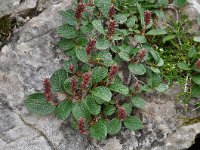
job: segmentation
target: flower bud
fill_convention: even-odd
[[[71,89],[74,96],[76,92],[77,80],[75,77],[72,77],[71,82]]]
[[[196,69],[200,69],[200,57],[196,62]]]
[[[115,14],[115,6],[113,4],[111,7],[110,5],[109,12],[109,16],[111,20]]]
[[[83,74],[82,79],[82,81],[80,87],[84,92],[84,90],[89,83],[91,79],[91,73],[90,72],[88,73]]]
[[[85,7],[83,3],[81,2],[79,2],[76,9],[75,14],[76,19],[79,20],[81,19],[82,15],[83,12]]]
[[[108,36],[110,37],[114,34],[116,27],[116,21],[111,19],[110,20],[108,28]]]
[[[138,81],[137,81],[134,86],[134,93],[137,93],[139,90],[139,85]]]
[[[143,49],[139,52],[138,56],[139,60],[143,60],[146,55],[146,51],[147,50]]]
[[[72,64],[70,64],[68,68],[71,73],[74,73],[74,65]]]
[[[85,120],[86,119],[82,118],[78,120],[78,129],[80,133],[81,134],[82,134],[86,133],[85,126]]]
[[[90,39],[86,48],[87,55],[91,54],[92,49],[94,48],[96,44],[96,40],[94,39]]]
[[[120,120],[124,120],[126,117],[126,112],[124,108],[120,107],[118,109],[118,114],[117,115]]]
[[[112,81],[114,77],[118,71],[119,68],[118,65],[113,65],[110,70],[109,73],[108,77],[110,82],[112,82]]]
[[[144,18],[145,26],[148,26],[150,24],[152,12],[148,10],[144,12]]]
[[[51,84],[49,79],[47,78],[45,78],[43,82],[44,89],[44,93],[45,97],[47,100],[48,101],[52,101],[53,99],[53,95],[51,89]]]

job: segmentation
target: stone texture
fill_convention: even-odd
[[[70,126],[70,122],[63,122],[55,118],[55,116],[41,117],[36,116],[28,112],[24,106],[23,102],[26,96],[33,92],[42,90],[42,84],[41,80],[47,76],[51,76],[54,71],[62,66],[63,62],[68,58],[57,48],[56,44],[59,39],[55,29],[62,23],[62,19],[59,14],[59,11],[70,7],[71,1],[67,0],[57,0],[48,2],[45,0],[36,1],[32,0],[29,4],[26,0],[20,5],[18,0],[2,1],[0,9],[7,13],[18,6],[20,10],[23,4],[27,3],[31,7],[35,7],[35,4],[40,5],[39,10],[43,10],[39,15],[32,18],[20,28],[15,30],[9,43],[1,49],[0,54],[0,149],[7,150],[22,150],[24,149],[33,150],[106,150],[178,150],[188,148],[194,140],[197,133],[200,133],[200,123],[193,124],[188,126],[181,126],[177,117],[184,114],[182,105],[176,103],[176,94],[180,91],[180,87],[176,86],[172,87],[168,92],[163,94],[151,93],[144,96],[146,103],[144,111],[137,113],[142,119],[144,123],[144,129],[137,132],[131,132],[124,128],[121,133],[117,135],[101,142],[91,141],[86,136],[81,136],[74,130]],[[12,3],[10,10],[2,9],[3,5],[9,7]],[[190,114],[191,117],[197,114]]]

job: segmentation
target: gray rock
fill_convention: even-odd
[[[200,124],[198,123],[187,126],[179,126],[179,121],[176,117],[183,112],[177,113],[178,104],[175,101],[176,95],[180,90],[179,86],[172,87],[167,93],[163,94],[152,93],[145,95],[146,103],[144,110],[140,113],[139,113],[144,123],[144,129],[140,131],[134,132],[124,129],[115,137],[109,137],[109,139],[99,142],[93,141],[92,143],[87,137],[79,135],[79,133],[72,129],[69,122],[63,122],[59,120],[54,116],[42,117],[29,113],[23,104],[25,97],[31,93],[42,90],[42,79],[46,77],[50,77],[54,71],[62,66],[63,62],[68,59],[63,53],[62,51],[57,48],[56,44],[59,39],[58,35],[56,33],[56,28],[62,23],[62,19],[59,13],[59,11],[70,7],[71,1],[66,0],[52,1],[47,4],[46,0],[39,1],[42,11],[39,15],[34,17],[18,29],[15,29],[13,36],[8,44],[1,49],[0,54],[0,149],[7,150],[21,150],[25,149],[32,150],[102,150],[127,150],[131,149],[140,150],[178,150],[188,148],[192,143],[197,133],[200,133]],[[1,3],[5,6],[15,1]],[[179,109],[182,110],[182,105]],[[33,5],[29,7],[35,7]],[[42,9],[48,7],[44,10]]]

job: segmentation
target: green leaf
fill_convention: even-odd
[[[139,43],[146,43],[147,41],[146,37],[142,35],[135,35],[135,40]]]
[[[95,115],[98,115],[100,113],[101,105],[98,105],[96,102],[94,97],[90,94],[91,95],[89,95],[85,98],[85,102],[87,107],[90,112],[91,113]]]
[[[73,48],[75,46],[73,41],[71,40],[65,39],[61,39],[58,43],[59,48],[65,50],[69,50]]]
[[[63,68],[69,73],[71,73],[70,69],[69,71],[69,66],[72,65],[74,65],[74,70],[76,71],[78,67],[77,62],[77,60],[73,59],[71,59],[69,60],[64,63],[64,67]]]
[[[77,32],[75,27],[65,24],[61,26],[57,29],[59,30],[57,31],[60,36],[65,38],[68,39],[72,39],[76,37],[77,36]]]
[[[64,120],[68,118],[69,117],[73,107],[73,104],[71,100],[66,100],[62,102],[57,106],[56,111],[56,116],[60,119]]]
[[[156,90],[159,92],[163,92],[167,91],[169,87],[168,86],[167,84],[160,84],[157,88],[156,86]]]
[[[121,14],[117,14],[116,16],[115,14],[115,21],[116,19],[117,23],[122,24],[126,22],[127,21],[127,17],[125,15]]]
[[[61,11],[60,13],[62,16],[66,24],[73,26],[76,26],[77,22],[77,19],[75,17],[74,10],[71,9],[66,11]]]
[[[64,91],[63,86],[64,81],[67,79],[68,75],[68,74],[65,69],[60,69],[56,71],[55,71],[53,75],[51,76],[50,80],[52,87],[53,92],[60,92]]]
[[[109,48],[110,44],[110,43],[107,39],[101,38],[102,39],[98,39],[96,43],[96,48],[100,50],[105,50]]]
[[[106,77],[108,73],[108,69],[105,67],[95,67],[94,69],[93,67],[92,74],[92,82],[96,83],[101,81]]]
[[[85,34],[89,34],[93,31],[93,27],[92,24],[87,24],[89,25],[82,25],[80,28],[81,33]]]
[[[137,117],[135,116],[131,116],[127,117],[124,121],[125,128],[126,126],[128,129],[136,131],[142,129],[143,127],[142,121]]]
[[[194,82],[199,85],[200,85],[200,75],[196,75],[198,76],[193,76],[192,78],[193,82]]]
[[[144,27],[145,26],[144,19],[144,10],[138,2],[137,3],[137,8],[139,12],[140,16],[141,25]]]
[[[196,36],[195,38],[194,36],[194,41],[196,42],[200,42],[200,36]]]
[[[132,104],[130,103],[126,103],[122,105],[122,109],[123,107],[126,112],[126,116],[129,116],[131,114],[132,110]]]
[[[80,101],[78,102],[77,102],[74,106],[72,110],[73,115],[76,120],[78,120],[82,118],[86,118],[88,121],[90,119],[90,115],[91,115],[88,109],[87,108],[86,104],[84,103],[86,102]]]
[[[99,32],[103,34],[105,34],[105,31],[100,20],[94,20],[92,23],[93,27]]]
[[[177,36],[174,35],[167,35],[169,36],[165,36],[163,39],[163,43],[164,43],[173,39]]]
[[[88,62],[88,58],[87,54],[86,49],[85,49],[82,47],[76,47],[75,52],[76,50],[76,55],[79,60],[83,62]]]
[[[190,48],[188,52],[188,57],[191,58],[195,57],[195,56],[197,53],[196,48]]]
[[[106,123],[107,130],[108,134],[113,135],[114,135],[120,132],[122,126],[122,122],[118,119],[115,118],[111,120]]]
[[[187,2],[187,0],[174,0],[174,4],[179,7],[185,5]]]
[[[109,102],[111,99],[112,95],[111,91],[106,87],[101,86],[94,88],[91,92],[93,95],[99,98],[100,98],[105,101]]]
[[[197,22],[200,27],[200,15],[198,15],[197,18]]]
[[[157,35],[162,35],[167,34],[165,30],[163,29],[153,29],[149,31],[145,34],[148,35],[154,36]]]
[[[191,69],[188,64],[184,62],[181,62],[176,65],[180,68],[180,69],[188,71],[191,70]]]
[[[161,83],[161,78],[159,74],[153,74],[148,80],[147,82],[150,87],[153,88],[158,87]]]
[[[191,93],[192,97],[200,98],[200,86],[198,85],[194,85],[196,86],[192,87],[192,89]]]
[[[149,51],[156,63],[159,63],[161,58],[160,57],[159,53],[156,51],[152,49],[154,48],[150,48],[148,49]]]
[[[99,9],[100,7],[100,10],[103,14],[104,16],[108,17],[108,14],[109,8],[111,5],[111,0],[105,0],[107,1],[103,0],[94,0],[95,7],[96,5]]]
[[[132,98],[132,102],[135,107],[142,109],[143,108],[145,103],[144,102],[144,101],[141,97],[137,96],[136,96]]]
[[[137,75],[141,75],[145,74],[146,70],[143,64],[130,64],[128,67],[131,72]]]
[[[91,128],[90,126],[90,136],[95,139],[100,140],[102,140],[106,138],[107,134],[107,130],[106,125],[102,122],[104,121],[99,120],[101,121],[96,122]]]
[[[165,7],[166,5],[167,7],[168,1],[168,0],[159,0],[160,5]]]
[[[30,112],[40,115],[45,115],[52,114],[55,110],[56,107],[51,104],[51,103],[46,100],[46,98],[45,98],[43,93],[36,93],[34,94],[33,94],[27,97],[25,101],[25,105]]]
[[[109,85],[109,89],[112,91],[117,92],[121,94],[126,95],[129,93],[129,89],[124,85],[121,83],[112,83]]]
[[[160,70],[159,69],[154,67],[150,67],[151,70],[155,73],[160,73]]]
[[[106,105],[103,110],[103,113],[108,116],[109,116],[115,113],[116,109],[114,105]]]
[[[128,52],[124,50],[123,50],[118,53],[119,57],[126,61],[130,61],[130,58]]]
[[[136,16],[132,16],[132,17],[128,19],[127,24],[128,27],[131,28],[134,26],[137,20],[137,17]]]

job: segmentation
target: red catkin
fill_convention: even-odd
[[[113,33],[114,34],[116,27],[116,21],[111,19],[110,19],[108,27],[108,34],[109,38],[112,37]]]
[[[113,17],[115,14],[115,6],[113,4],[111,7],[110,5],[109,11],[109,15],[110,19],[113,19]]]
[[[114,77],[118,71],[119,68],[118,65],[113,65],[110,70],[109,73],[108,77],[110,82],[112,82],[112,81]]]
[[[71,89],[74,96],[76,94],[77,80],[75,77],[72,77],[71,82]]]
[[[74,65],[72,64],[70,64],[68,68],[71,73],[74,73]]]
[[[139,85],[138,80],[134,85],[134,93],[137,93],[139,90]]]
[[[144,12],[144,18],[145,26],[148,26],[150,24],[152,12],[148,10]]]
[[[78,129],[80,133],[81,134],[85,134],[86,133],[85,126],[85,120],[86,119],[82,118],[78,120]]]
[[[44,93],[45,97],[47,100],[48,101],[52,101],[53,99],[53,95],[51,89],[51,84],[49,79],[47,78],[45,78],[43,82],[44,89]]]
[[[85,7],[83,3],[81,2],[79,2],[76,9],[75,14],[76,19],[79,20],[81,19],[83,11],[84,11]]]
[[[93,48],[95,47],[96,43],[96,39],[90,39],[87,45],[86,49],[87,55],[90,55]]]
[[[83,92],[85,88],[86,88],[90,81],[91,77],[91,73],[90,72],[83,74],[82,79],[82,81],[80,87],[82,90]]]
[[[124,108],[120,107],[118,109],[118,114],[117,115],[120,120],[124,120],[126,117],[126,112]]]
[[[200,57],[196,62],[196,69],[200,69]]]
[[[139,60],[143,60],[146,55],[146,51],[147,50],[143,49],[139,52],[138,56]]]

